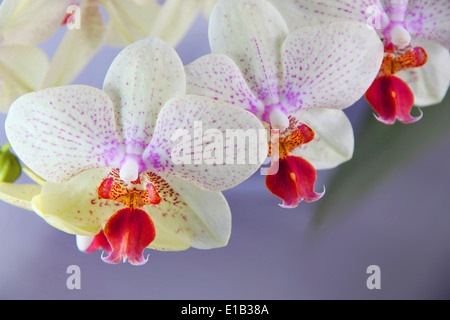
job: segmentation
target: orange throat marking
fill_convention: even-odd
[[[386,49],[385,54],[380,71],[379,76],[392,75],[400,71],[408,69],[420,67],[424,65],[428,61],[428,56],[425,50],[421,47],[415,47],[404,54],[397,57],[392,50]]]
[[[280,133],[279,129],[271,129],[271,140],[269,144],[269,151],[268,156],[276,157],[278,152],[278,157],[282,159],[289,155],[291,151],[303,145],[308,143],[314,139],[315,135],[314,131],[311,128],[304,124],[298,125],[298,121],[294,118],[290,116],[290,126],[284,133]],[[293,131],[290,134],[289,131]]]
[[[127,207],[133,209],[137,208],[141,208],[146,205],[155,205],[160,203],[161,199],[156,189],[152,184],[148,183],[145,189],[142,189],[140,179],[130,183],[137,186],[133,188],[126,187],[128,188],[123,188],[120,184],[114,181],[114,178],[106,178],[98,188],[98,193],[99,197],[104,199],[116,201],[122,203]]]

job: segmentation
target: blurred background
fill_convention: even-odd
[[[318,172],[317,190],[327,189],[324,199],[314,204],[303,203],[291,210],[279,207],[280,200],[269,193],[265,187],[263,175],[256,174],[241,185],[224,193],[232,209],[233,227],[228,247],[206,251],[191,249],[181,252],[162,252],[146,250],[150,255],[148,264],[138,267],[128,264],[110,265],[101,261],[99,252],[88,254],[78,252],[74,237],[53,228],[33,213],[0,202],[0,299],[298,299],[450,299],[450,168],[450,149],[449,106],[448,99],[440,105],[424,109],[424,118],[418,124],[389,127],[376,123],[364,98],[346,111],[354,125],[357,140],[354,160],[336,169]],[[185,64],[209,52],[206,21],[200,15],[188,34],[176,49]],[[100,88],[109,66],[119,50],[106,47],[101,50],[74,83],[90,85]],[[67,269],[72,264],[81,268],[81,290],[70,290],[66,287]],[[368,290],[366,268],[377,264],[381,270],[381,290]],[[64,30],[41,46],[49,53],[53,52]],[[0,143],[6,143],[6,137],[2,129]],[[28,181],[24,174],[18,182]]]

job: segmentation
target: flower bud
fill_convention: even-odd
[[[17,157],[9,151],[10,147],[9,142],[0,148],[0,182],[7,182],[12,183],[18,179],[21,173],[21,165]]]

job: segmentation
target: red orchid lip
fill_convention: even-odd
[[[131,264],[136,265],[141,265],[147,262],[143,255],[144,249],[155,239],[156,233],[154,224],[149,215],[141,208],[146,205],[158,205],[162,200],[153,184],[147,183],[144,190],[139,187],[141,183],[139,178],[130,184],[136,186],[129,189],[121,186],[112,176],[103,180],[97,190],[99,197],[104,199],[111,200],[123,203],[125,207],[113,214],[107,221],[104,228],[104,234],[111,247],[110,253],[107,257],[102,256],[103,261],[109,263],[115,263],[124,262],[128,259]],[[117,174],[117,169],[112,173]]]
[[[300,157],[289,155],[276,162],[272,163],[271,167],[278,165],[278,170],[276,173],[266,176],[266,186],[270,192],[283,200],[283,203],[279,205],[284,208],[296,208],[301,201],[312,202],[319,200],[324,194],[324,190],[321,194],[314,191],[314,185],[317,178],[317,174],[315,168],[307,161]]]
[[[395,56],[395,51],[393,47],[388,46],[384,48],[386,53],[378,76],[366,92],[365,97],[376,113],[377,120],[388,125],[394,124],[396,120],[406,124],[416,122],[422,118],[422,114],[416,117],[412,117],[410,113],[415,101],[414,95],[407,83],[395,75],[399,71],[420,67],[426,64],[428,60],[428,56],[425,50],[421,47],[414,47],[404,54]]]
[[[413,93],[407,84],[401,79],[392,75],[385,75],[377,78],[366,92],[365,97],[377,115],[376,117],[379,121],[389,125],[394,124],[397,119],[404,124],[413,123],[421,119],[422,115],[415,117],[411,116],[410,113],[414,103],[414,97]]]
[[[155,238],[156,234],[153,222],[147,213],[141,209],[123,208],[110,217],[105,225],[104,232],[111,246],[111,252],[107,257],[101,256],[104,262],[115,264],[128,260],[132,265],[142,265],[146,263],[149,258],[144,258],[143,251]]]
[[[108,253],[112,252],[111,251],[111,247],[105,235],[103,230],[101,230],[98,234],[94,236],[94,238],[88,248],[84,250],[83,251],[87,253],[91,253],[97,250],[98,250],[102,249]]]

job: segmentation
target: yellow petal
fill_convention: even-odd
[[[173,235],[173,233],[166,232],[163,228],[159,227],[157,223],[156,224],[154,220],[156,232],[155,240],[147,247],[155,250],[166,251],[181,251],[190,248],[190,245],[178,238]]]
[[[41,189],[41,186],[32,184],[16,184],[10,183],[0,182],[0,198],[1,200],[13,205],[19,207],[29,210],[32,210],[31,203],[32,198],[40,193]]]
[[[110,170],[105,168],[87,170],[64,183],[53,183],[47,182],[43,185],[41,193],[32,199],[32,209],[47,222],[54,227],[68,233],[87,236],[97,234],[102,228],[110,216],[121,208],[110,201],[99,199],[97,192],[98,187],[109,171]]]
[[[181,250],[190,246],[199,249],[208,249],[222,247],[227,245],[231,232],[231,212],[225,197],[219,192],[209,191],[203,190],[188,182],[176,177],[162,177],[152,173],[148,172],[141,178],[144,184],[148,182],[154,185],[161,197],[162,201],[157,205],[148,205],[144,207],[146,211],[154,222],[156,231],[156,237],[149,247],[161,250],[168,250],[164,247],[177,246],[171,250]]]

